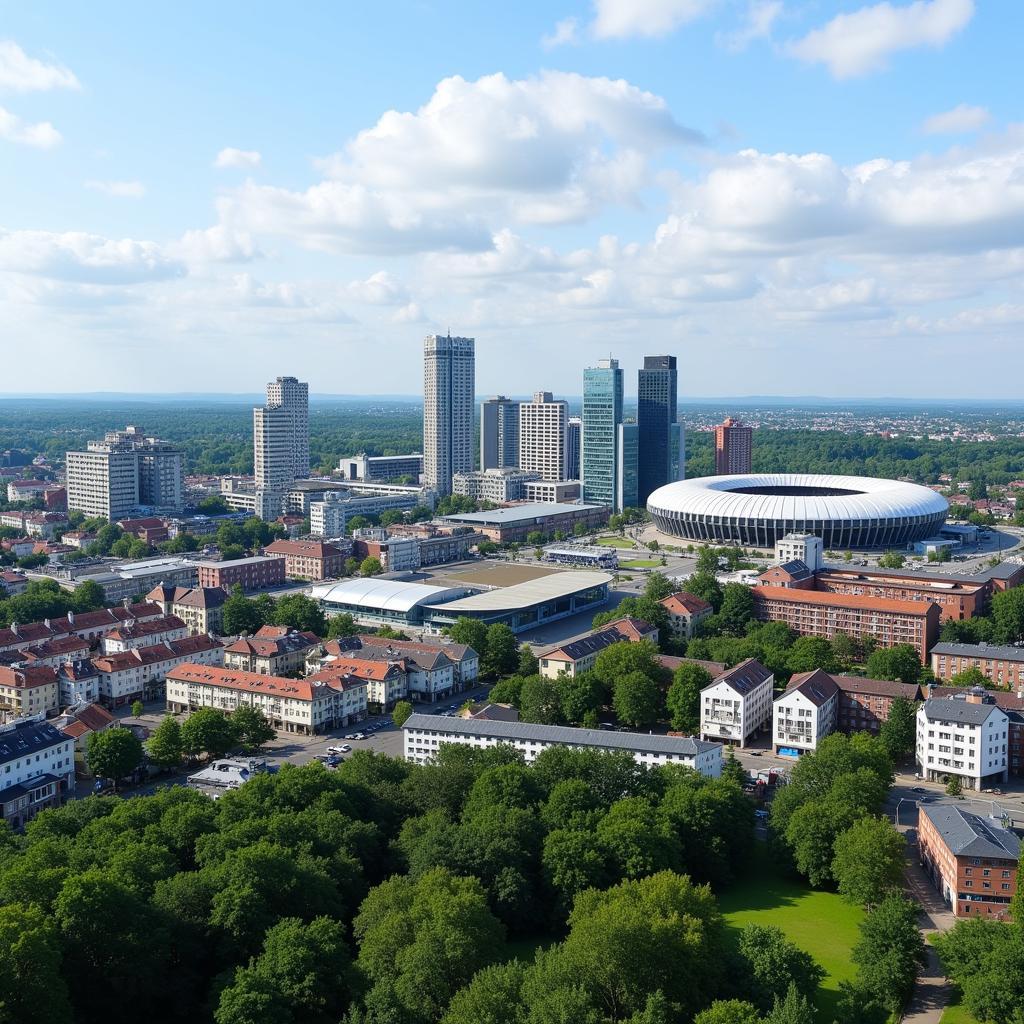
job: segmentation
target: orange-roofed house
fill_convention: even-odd
[[[357,652],[345,652],[340,657],[331,659],[323,669],[308,678],[312,680],[330,680],[349,676],[366,681],[367,687],[367,700],[369,705],[380,711],[391,710],[397,701],[408,697],[408,675],[404,659],[383,660],[367,657],[359,657]]]
[[[713,610],[711,604],[699,597],[684,591],[681,591],[670,595],[659,602],[668,612],[671,633],[675,638],[690,640],[694,635],[695,629],[701,620],[712,614]]]

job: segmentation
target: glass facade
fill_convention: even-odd
[[[646,356],[638,377],[638,408],[637,423],[639,430],[638,492],[636,504],[645,504],[650,494],[659,487],[680,478],[679,441],[677,426],[677,370],[675,356]]]
[[[616,359],[598,361],[598,366],[584,369],[582,432],[582,464],[583,501],[614,508],[619,490],[616,479],[619,464],[618,445],[618,428],[622,421],[623,397],[623,375]]]

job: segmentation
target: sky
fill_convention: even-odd
[[[280,373],[297,375],[321,394],[419,394],[422,338],[437,331],[477,338],[477,393],[581,392],[582,368],[609,354],[619,359],[632,393],[643,354],[677,355],[680,398],[728,395],[1019,397],[1024,359],[1024,4],[1004,0],[551,0],[498,5],[480,2],[276,3],[229,0],[165,3],[0,1],[0,392],[252,392]]]

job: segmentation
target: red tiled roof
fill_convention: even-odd
[[[760,586],[751,589],[756,602],[775,600],[793,604],[809,604],[896,613],[917,617],[926,617],[932,608],[939,608],[934,603],[927,601],[900,601],[864,595],[855,595],[813,591],[771,586]]]
[[[265,627],[252,637],[242,637],[226,648],[227,653],[252,654],[264,657],[270,657],[309,649],[320,644],[319,636],[309,631],[292,631],[285,628],[282,633],[271,636],[264,634],[261,638],[264,629],[277,629],[283,627]]]
[[[352,675],[358,678],[384,681],[395,668],[403,668],[399,659],[392,662],[376,660],[353,658],[340,658],[331,662],[318,672],[308,677],[310,680],[329,682],[338,676]]]
[[[0,685],[18,688],[32,688],[55,683],[57,678],[55,670],[49,666],[33,666],[15,669],[7,666],[0,666]]]
[[[221,644],[204,634],[196,636],[133,649],[129,651],[98,656],[92,659],[92,663],[100,672],[110,673],[144,665],[152,665],[186,656],[192,656],[198,653],[219,648]]]
[[[104,639],[120,640],[135,639],[173,630],[186,629],[186,624],[176,615],[167,615],[152,619],[127,623],[112,630],[104,635]]]
[[[262,692],[293,699],[308,701],[312,700],[316,691],[315,684],[308,679],[296,680],[233,669],[187,663],[170,670],[167,675],[168,681],[188,682],[250,692]]]
[[[276,540],[264,548],[264,553],[321,558],[340,556],[345,555],[340,549],[331,544],[317,541],[305,540]]]
[[[684,591],[680,591],[662,599],[659,603],[671,613],[678,614],[700,614],[712,611],[712,606],[706,601],[694,595]]]

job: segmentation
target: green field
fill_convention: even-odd
[[[594,542],[600,546],[622,548],[637,548],[637,543],[631,539],[619,537],[600,537]]]
[[[635,559],[626,561],[619,562],[620,567],[625,568],[651,568],[661,565],[660,560],[656,559]]]
[[[770,861],[762,844],[758,843],[751,875],[721,894],[720,905],[731,934],[738,942],[739,929],[749,924],[778,926],[792,942],[813,956],[826,972],[816,1001],[822,1021],[830,1021],[838,1002],[840,981],[853,980],[856,970],[851,960],[851,951],[859,937],[858,925],[863,918],[862,910],[844,901],[837,894],[812,890],[798,880],[782,875]]]
[[[976,1018],[964,1007],[959,1002],[959,994],[956,999],[944,1012],[941,1018],[941,1024],[979,1024]]]

